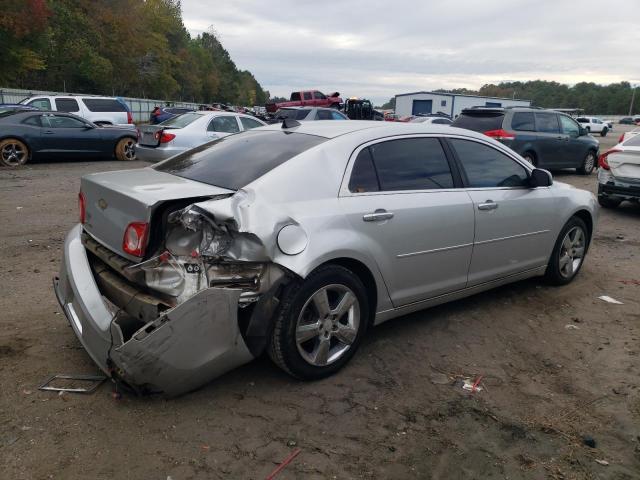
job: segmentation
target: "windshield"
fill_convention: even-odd
[[[179,115],[166,120],[160,123],[159,125],[176,129],[177,128],[182,128],[203,117],[203,115],[196,113],[184,113],[186,114]]]
[[[192,180],[233,190],[241,188],[259,178],[273,169],[301,153],[327,140],[326,138],[317,136],[276,130],[277,131],[251,131],[229,136],[213,141],[157,164],[151,168]]]
[[[310,111],[309,109],[279,109],[275,114],[275,118],[279,119],[283,119],[288,118],[298,120],[303,120],[306,118]]]

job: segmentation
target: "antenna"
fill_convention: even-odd
[[[301,123],[294,119],[286,118],[283,120],[282,127],[283,129],[287,129],[297,127],[301,125]]]

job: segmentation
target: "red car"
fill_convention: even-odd
[[[335,92],[327,96],[316,90],[308,90],[304,91],[291,92],[290,101],[275,103],[267,103],[266,106],[267,112],[272,113],[281,108],[299,106],[307,106],[322,107],[339,108],[343,101],[339,96],[339,92]]]

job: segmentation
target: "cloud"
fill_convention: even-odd
[[[213,28],[239,68],[250,70],[272,95],[287,96],[294,89],[317,88],[326,92],[339,91],[346,96],[363,96],[380,103],[396,94],[410,91],[463,87],[477,89],[485,83],[513,80],[545,79],[568,83],[583,81],[610,83],[624,80],[640,83],[640,30],[637,26],[640,10],[640,3],[634,0],[583,0],[579,3],[559,0],[470,0],[417,2],[410,0],[379,1],[375,0],[326,1],[304,0],[281,0],[276,2],[257,0],[211,1],[205,0],[182,0],[183,16],[186,28],[194,35]]]

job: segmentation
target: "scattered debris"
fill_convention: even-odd
[[[623,305],[623,302],[621,302],[609,296],[603,295],[604,296],[599,296],[598,298],[606,302],[614,304]]]
[[[484,375],[480,375],[473,383],[471,379],[464,379],[462,386],[463,389],[470,391],[473,393],[475,392],[479,392],[483,390],[483,388],[479,386],[480,383]]]
[[[624,284],[625,285],[633,285],[640,286],[640,280],[634,279],[621,279],[623,280],[618,280],[619,282]]]
[[[287,446],[290,447],[295,447],[297,444],[295,440],[290,440],[287,442]]]
[[[290,455],[285,458],[280,465],[269,474],[266,478],[266,480],[271,480],[275,478],[277,474],[285,468],[288,464],[292,462],[295,458],[301,451],[301,449],[297,448],[292,451]]]
[[[65,390],[61,390],[60,392],[59,390],[58,397],[61,399],[66,402],[67,401],[68,401],[67,395]]]
[[[609,462],[605,460],[595,459],[595,462],[603,466],[608,466],[609,464]]]
[[[594,438],[590,436],[586,436],[584,437],[583,438],[583,443],[587,446],[591,448],[596,448],[596,442]]]
[[[442,385],[451,383],[451,381],[447,375],[442,373],[432,373],[430,377],[430,381],[434,384],[438,384]]]
[[[579,330],[579,327],[575,325],[571,324],[566,324],[564,328],[568,330]]]
[[[58,374],[52,376],[41,385],[38,388],[39,390],[59,392],[60,397],[65,392],[71,393],[92,394],[106,379],[106,377],[101,375],[84,375]],[[92,382],[94,383],[87,388],[71,387],[61,387],[49,386],[55,380],[69,380],[77,382]]]

